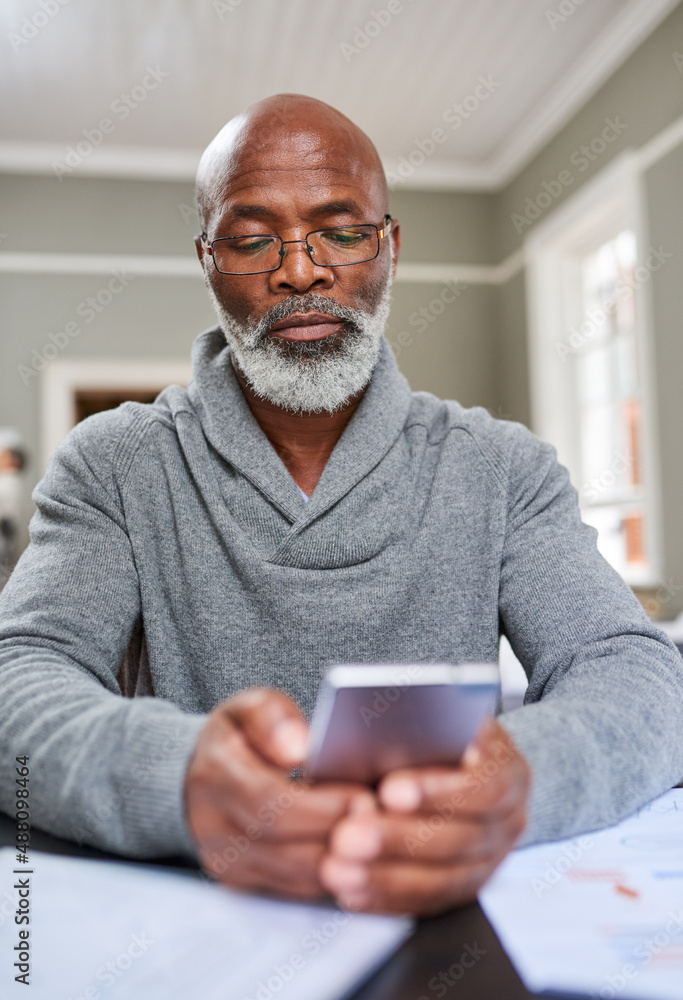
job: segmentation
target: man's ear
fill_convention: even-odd
[[[194,240],[197,256],[201,264],[203,264],[204,250],[203,251],[202,239],[200,235],[194,237]]]
[[[391,242],[392,264],[392,280],[395,276],[399,256],[401,243],[401,242],[399,221],[394,220],[392,226],[390,237]]]

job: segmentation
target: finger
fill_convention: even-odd
[[[480,763],[481,759],[497,755],[503,758],[517,754],[517,749],[511,737],[505,728],[494,718],[487,718],[483,722],[463,755],[463,760],[466,766],[471,766]]]
[[[364,791],[354,796],[349,803],[348,814],[373,814],[379,812],[377,798],[371,791]]]
[[[282,692],[266,688],[252,688],[233,697],[224,704],[225,714],[244,732],[249,744],[267,760],[276,765],[288,769],[304,761],[307,749],[308,727],[299,708],[294,701]]]
[[[498,733],[492,738],[490,731],[468,749],[461,765],[454,767],[425,767],[395,771],[383,778],[378,791],[378,799],[386,809],[403,812],[438,812],[448,818],[455,816],[487,817],[492,818],[504,816],[527,798],[530,782],[529,766],[502,728],[498,727],[505,738]]]
[[[334,825],[329,842],[330,853],[349,861],[368,862],[417,858],[424,863],[446,863],[479,861],[510,848],[521,834],[525,823],[525,810],[520,806],[502,819],[485,822],[468,818],[449,821],[437,813],[430,815],[404,815],[396,813],[375,813],[349,814]]]
[[[322,884],[317,875],[309,877],[300,873],[295,881],[289,876],[283,877],[277,874],[270,874],[260,871],[255,871],[246,866],[228,875],[220,876],[217,880],[226,887],[251,893],[255,892],[280,897],[285,899],[312,902],[321,901],[329,896],[329,892]]]
[[[268,840],[326,837],[333,823],[345,813],[351,798],[363,790],[363,786],[343,783],[325,783],[313,784],[291,781],[281,769],[264,761],[248,742],[245,735],[229,718],[222,717],[216,721],[216,729],[200,760],[194,764],[192,774],[193,830],[201,845],[212,849],[221,842],[233,825],[252,838],[261,837]]]
[[[428,865],[400,862],[383,862],[364,867],[347,863],[328,855],[323,858],[320,867],[320,881],[332,894],[340,905],[347,909],[381,913],[405,913],[423,916],[439,913],[446,908],[471,902],[502,858],[499,856],[472,864]]]
[[[304,903],[319,903],[329,899],[329,893],[318,881],[314,887],[309,888],[305,886],[298,887],[289,887],[285,886],[281,887],[275,884],[264,887],[256,891],[270,898],[273,897],[288,901],[296,901]],[[247,887],[247,891],[252,892],[255,890],[251,887]]]
[[[319,866],[327,850],[325,843],[320,841],[284,843],[276,846],[261,844],[254,844],[248,856],[248,863],[250,870],[266,876],[271,880],[276,880],[283,885],[294,887],[301,884],[316,885],[320,888],[318,873]]]
[[[250,841],[236,830],[227,840],[227,845],[223,851],[212,851],[202,857],[202,866],[223,884],[239,888],[255,887],[294,894],[304,893],[308,896],[320,895],[323,890],[318,875],[319,864],[326,851],[324,841],[284,843],[280,845],[264,844],[258,841]]]

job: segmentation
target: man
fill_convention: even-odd
[[[9,810],[13,757],[30,755],[33,819],[53,831],[138,857],[186,851],[226,884],[312,900],[330,894],[344,906],[370,911],[430,913],[471,899],[511,846],[564,836],[616,820],[676,782],[683,773],[683,670],[679,655],[596,551],[594,530],[581,524],[574,492],[553,451],[520,426],[409,389],[382,334],[401,240],[378,156],[369,139],[335,109],[309,98],[283,95],[260,102],[229,123],[206,150],[199,167],[197,193],[202,230],[195,246],[221,326],[198,337],[193,350],[194,380],[187,391],[172,385],[150,406],[131,403],[83,422],[61,444],[36,492],[32,540],[2,596],[0,642],[2,806]],[[530,675],[527,705],[488,724],[457,768],[417,768],[388,775],[376,791],[348,783],[309,785],[289,775],[305,756],[306,723],[320,678],[329,663],[494,660],[502,629]]]
[[[17,528],[20,512],[20,497],[21,493],[20,474],[26,463],[25,453],[21,450],[18,434],[10,428],[0,428],[0,591],[2,589],[11,572],[17,557]]]

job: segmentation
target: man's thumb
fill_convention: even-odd
[[[302,763],[306,755],[308,735],[308,728],[296,703],[282,692],[265,688],[255,688],[241,693],[229,701],[229,713],[232,720],[243,732],[250,745],[271,762],[286,768]]]

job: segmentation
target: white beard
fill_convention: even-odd
[[[293,295],[270,309],[258,323],[240,321],[227,312],[218,300],[211,286],[209,290],[220,324],[234,357],[248,384],[255,394],[288,411],[310,413],[335,412],[368,385],[379,356],[382,336],[390,310],[391,275],[388,277],[379,302],[373,313],[342,306],[327,297],[316,294]],[[341,332],[329,344],[324,340],[290,343],[268,336],[271,325],[295,312],[317,312],[333,315],[345,321]]]

